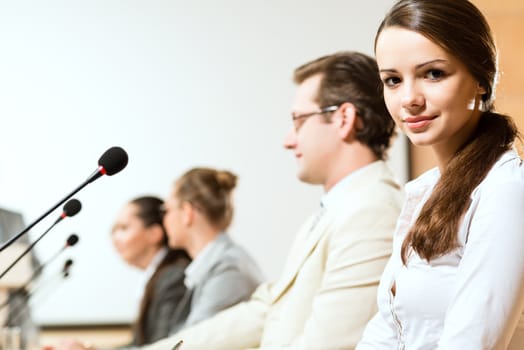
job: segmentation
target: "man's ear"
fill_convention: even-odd
[[[356,133],[356,129],[358,126],[359,121],[356,108],[352,103],[346,102],[339,107],[337,112],[341,114],[338,122],[339,128],[339,134],[342,139],[347,140],[353,137]]]

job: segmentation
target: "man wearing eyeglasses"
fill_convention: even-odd
[[[248,349],[281,350],[287,349],[308,350],[354,349],[367,322],[376,313],[376,289],[382,272],[391,252],[392,236],[401,204],[401,192],[383,160],[394,131],[394,124],[386,109],[382,95],[382,86],[375,61],[366,55],[352,52],[343,52],[317,59],[296,69],[294,79],[298,86],[293,106],[292,118],[294,127],[285,139],[285,147],[294,153],[298,166],[298,177],[303,182],[324,186],[325,192],[319,210],[309,218],[298,232],[280,279],[274,283],[262,284],[248,302],[238,304],[203,322],[150,346],[146,350],[168,350],[180,340],[184,341],[183,349],[243,350]]]

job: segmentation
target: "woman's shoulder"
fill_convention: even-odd
[[[477,188],[472,192],[472,198],[481,193],[499,192],[506,192],[505,189],[513,193],[518,194],[524,193],[524,165],[523,161],[515,150],[510,150],[503,154],[498,161],[497,161]]]
[[[183,281],[184,277],[184,272],[189,262],[172,261],[168,264],[159,267],[156,274],[156,283],[164,283],[168,281],[172,281],[174,283],[178,283],[179,279]]]
[[[240,266],[244,263],[251,261],[252,259],[250,255],[244,247],[229,237],[228,238],[228,244],[224,252],[223,257],[220,261],[225,265],[233,265]]]
[[[242,275],[254,276],[258,278],[262,276],[258,265],[254,259],[246,249],[229,237],[227,237],[228,243],[223,252],[220,259],[217,262],[213,269],[215,273],[222,271],[222,272],[227,271],[231,272],[235,271]]]
[[[239,265],[244,255],[243,248],[231,239],[227,233],[221,233],[215,240],[211,249],[206,252],[205,260],[206,260],[205,264],[209,273],[214,274],[218,270],[225,269],[229,267]]]
[[[515,150],[509,150],[501,156],[499,160],[493,166],[484,180],[482,184],[501,184],[510,183],[517,185],[524,186],[524,165],[522,160]]]
[[[439,180],[440,176],[440,171],[438,167],[433,167],[412,180],[405,184],[405,191],[415,190],[418,188],[432,186]]]

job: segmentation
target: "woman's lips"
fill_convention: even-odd
[[[428,126],[437,116],[415,116],[411,117],[408,117],[403,119],[404,124],[410,129],[412,130],[416,130],[424,128]]]

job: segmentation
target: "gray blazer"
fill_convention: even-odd
[[[181,329],[204,320],[229,307],[242,301],[247,300],[262,281],[262,273],[255,262],[244,249],[232,241],[227,234],[220,234],[215,240],[211,250],[206,252],[205,261],[200,261],[198,268],[192,275],[194,286],[187,291],[176,312],[173,316],[177,325],[171,332],[172,335]]]

